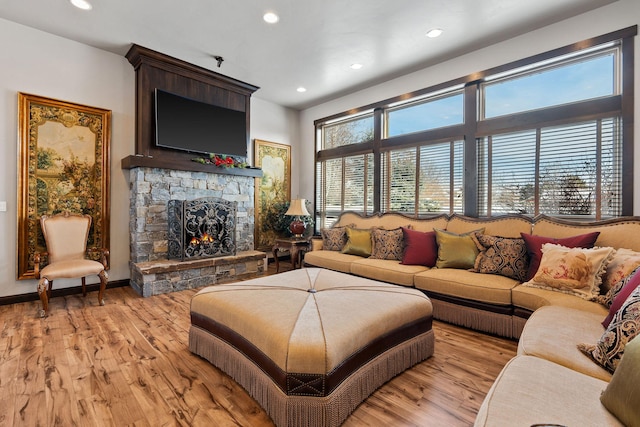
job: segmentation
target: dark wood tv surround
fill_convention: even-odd
[[[154,92],[156,88],[189,98],[219,106],[245,112],[247,132],[247,147],[249,142],[250,128],[250,97],[259,87],[223,75],[152,50],[138,45],[133,44],[125,56],[136,71],[136,125],[135,154],[122,159],[121,168],[128,169],[139,167],[148,167],[190,171],[197,171],[260,177],[263,173],[258,169],[222,168],[191,161],[196,155],[155,146],[154,103]]]

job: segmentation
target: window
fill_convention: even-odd
[[[370,214],[374,212],[373,207],[373,154],[365,154],[322,161],[317,167],[316,188],[316,208],[321,214],[316,220],[321,228],[330,226],[343,211],[353,211]]]
[[[371,140],[373,139],[373,114],[369,114],[352,118],[338,122],[329,124],[323,127],[322,149],[327,149],[334,148],[346,145],[355,144]]]
[[[479,214],[486,215],[505,213],[541,214],[589,218],[613,217],[622,215],[622,153],[623,149],[622,108],[616,100],[620,92],[620,73],[621,51],[618,44],[608,44],[584,56],[567,58],[557,57],[553,66],[532,64],[525,73],[517,73],[480,85],[480,103],[484,105],[486,119],[478,121],[488,135],[478,139]],[[505,116],[507,120],[493,119],[489,116]],[[601,117],[595,120],[589,120],[594,114]]]
[[[618,49],[606,49],[605,51],[583,58],[562,62],[562,58],[554,58],[560,63],[553,66],[539,66],[535,70],[504,78],[481,85],[482,97],[484,104],[484,118],[489,118],[511,114],[608,96],[619,93],[617,77],[618,73],[619,53]]]
[[[420,146],[413,148],[389,151],[383,154],[382,161],[382,211],[393,211],[420,216],[437,213],[462,213],[463,209],[462,201],[464,196],[463,173],[463,141],[454,141]]]
[[[387,137],[391,137],[463,123],[463,96],[461,92],[456,94],[450,95],[442,97],[438,97],[392,108],[387,111]]]
[[[637,30],[635,26],[418,91],[317,121],[316,184],[316,223],[318,227],[329,226],[342,211],[350,210],[365,214],[394,211],[418,217],[444,213],[460,213],[471,216],[485,216],[513,213],[595,219],[632,214],[633,210],[633,113],[633,64],[634,40]]]
[[[621,211],[622,180],[621,167],[620,120],[611,118],[568,125],[486,137],[479,142],[478,148],[483,154],[480,169],[484,177],[482,191],[486,195],[481,213],[487,215],[510,213],[558,215],[562,216],[603,217],[619,216]]]

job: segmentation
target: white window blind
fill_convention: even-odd
[[[504,213],[543,214],[559,216],[580,216],[590,218],[601,218],[621,215],[621,200],[622,192],[620,120],[616,118],[598,120],[515,133],[490,136],[479,141],[479,171],[484,178],[481,190],[484,195],[484,214],[489,215]]]
[[[320,214],[320,227],[328,227],[336,220],[340,213],[346,210],[369,214],[373,212],[373,154],[368,154],[359,155],[327,160],[319,162],[316,168],[316,203],[317,209]]]
[[[390,151],[383,154],[382,171],[383,176],[382,189],[382,204],[385,211],[397,211],[405,213],[421,215],[439,213],[461,213],[463,209],[464,188],[463,179],[463,141],[437,143],[404,149]]]

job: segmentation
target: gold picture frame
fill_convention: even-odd
[[[109,249],[110,231],[110,153],[111,111],[24,93],[18,93],[19,114],[18,127],[19,136],[18,201],[17,276],[18,280],[35,278],[33,259],[34,253],[46,251],[46,245],[40,228],[39,219],[43,214],[49,215],[65,211],[91,215],[92,224],[88,239],[88,246]]]
[[[262,178],[256,178],[255,187],[255,230],[254,245],[256,249],[270,253],[276,238],[281,237],[275,226],[274,222],[279,220],[281,208],[290,201],[291,195],[291,147],[283,144],[255,139],[254,144],[254,166],[261,168],[263,173]]]

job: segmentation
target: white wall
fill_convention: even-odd
[[[111,261],[110,280],[129,279],[129,196],[128,171],[121,169],[121,159],[135,152],[135,71],[124,57],[0,19],[0,39],[5,41],[0,52],[0,154],[0,201],[7,201],[7,211],[0,214],[0,297],[36,292],[36,280],[17,280],[17,177],[18,171],[17,92],[23,92],[112,110],[111,161]],[[298,113],[259,99],[259,92],[252,98],[251,137],[296,146],[298,139]],[[55,288],[79,286],[79,281],[57,280]],[[295,164],[292,176],[298,176],[299,150],[292,148]],[[297,192],[297,179],[292,190]]]
[[[301,132],[300,157],[301,161],[300,170],[305,172],[300,175],[300,192],[312,196],[314,191],[314,160],[314,120],[390,98],[510,62],[634,25],[640,24],[640,0],[620,0],[615,3],[544,28],[442,63],[319,105],[301,112],[300,125]],[[640,122],[638,118],[640,113],[640,37],[635,38],[635,139],[634,214],[640,216]]]

